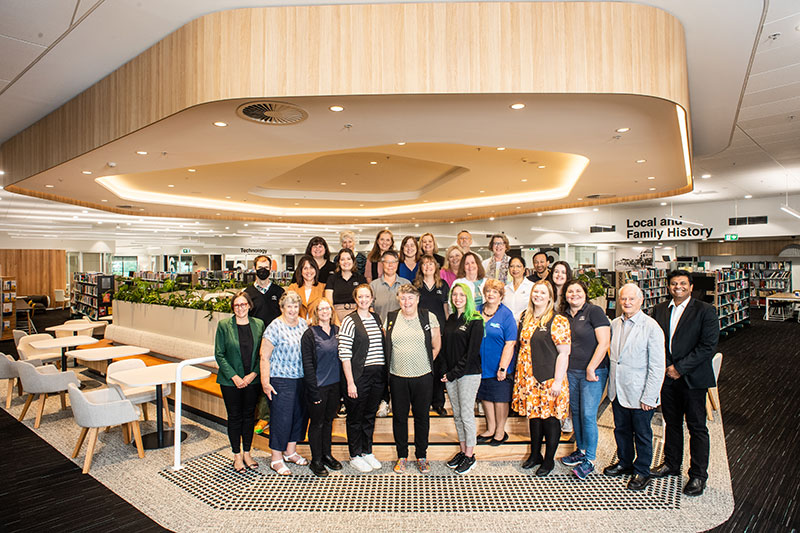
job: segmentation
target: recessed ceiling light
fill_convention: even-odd
[[[639,159],[637,160],[636,161],[637,164],[642,164],[646,162],[646,159]]]
[[[499,151],[503,151],[507,148],[503,147],[497,147],[496,149]]]
[[[168,186],[169,188],[173,188],[176,186],[173,184],[169,184]]]
[[[523,103],[515,103],[511,105],[510,104],[510,108],[514,110],[519,110],[525,108],[525,104]]]
[[[231,199],[231,196],[225,196],[226,199]]]
[[[139,208],[139,211],[143,211],[146,209],[142,208]]]
[[[83,215],[84,214],[88,214],[88,211],[86,210],[82,210]]]
[[[106,199],[101,199],[101,202],[108,202],[108,200]]]
[[[521,206],[516,206],[516,209],[521,209]]]
[[[348,184],[345,182],[341,182],[340,185],[345,186]]]
[[[294,204],[295,206],[299,206],[300,205],[299,202],[295,202]]]
[[[360,207],[362,207],[366,204],[359,204]]]
[[[468,211],[467,215],[470,216],[473,214],[469,212]]]
[[[663,242],[658,242],[657,244],[660,246],[661,245],[663,245]]]
[[[217,121],[213,123],[214,126],[221,127],[226,127],[228,124],[225,122],[219,121]]]
[[[631,130],[627,127],[622,127],[615,130],[618,133],[625,133]]]
[[[85,170],[81,172],[83,173],[81,174],[90,175],[93,173],[91,171]]]
[[[654,176],[648,176],[648,178],[646,179],[650,180],[654,180],[657,178]]]
[[[641,244],[644,242],[642,241],[637,241],[637,244]]]
[[[416,222],[415,227],[419,227],[419,224],[417,223]]]
[[[227,230],[231,229],[230,228],[226,226],[225,229]]]
[[[54,188],[55,186],[51,184],[46,184],[45,187],[48,188]]]
[[[541,213],[537,213],[537,216],[541,217],[542,215],[543,217],[543,213],[539,212]]]
[[[401,146],[407,145],[406,144],[406,142],[398,142],[397,144]]]
[[[520,180],[522,181],[520,182],[526,182],[529,180],[524,178]]]
[[[539,169],[543,169],[547,167],[544,165],[539,165],[538,167]]]
[[[701,177],[703,179],[707,179],[711,177],[711,174],[702,174]]]
[[[370,161],[371,166],[372,165],[376,165],[378,164],[377,161]]]
[[[752,197],[752,195],[750,194],[748,194],[743,197],[746,199],[751,199]]]
[[[74,214],[73,219],[78,219],[79,218],[76,214],[75,216]]]
[[[651,187],[650,186],[649,191],[655,191],[656,189],[655,187]]]
[[[98,221],[97,223],[100,225],[104,224],[103,223],[103,221]]]
[[[216,213],[216,216],[220,216],[222,214],[220,213]]]
[[[480,190],[479,193],[485,193],[485,190]]]
[[[490,221],[494,221],[495,219],[495,217],[490,217],[489,219]]]
[[[250,224],[246,223],[245,222],[244,227],[248,227],[249,225]]]
[[[339,105],[333,105],[329,107],[329,110],[335,112],[340,112],[344,110],[344,107]]]
[[[0,170],[0,176],[5,175],[5,172],[2,170]]]
[[[187,172],[192,172],[192,173],[196,172],[196,169],[192,168],[186,169],[189,171]]]
[[[593,208],[594,213],[595,212],[598,212],[599,210],[599,208]]]
[[[137,151],[136,153],[139,155],[146,155],[149,153],[146,151]]]
[[[662,206],[666,206],[667,204],[667,202],[660,202],[661,207]]]

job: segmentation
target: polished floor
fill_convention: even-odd
[[[725,355],[720,381],[720,392],[735,504],[735,510],[730,519],[714,531],[792,531],[800,527],[800,512],[798,508],[798,463],[795,458],[798,451],[798,411],[792,399],[798,397],[798,368],[786,362],[800,357],[800,325],[795,322],[775,323],[755,319],[753,325],[720,342],[720,349]],[[24,454],[3,454],[0,466],[0,531],[20,531],[56,527],[72,531],[94,530],[117,531],[154,531],[162,528],[91,477],[81,475],[79,467],[51,447],[30,430],[3,412],[0,416],[0,439],[10,450],[25,450]],[[65,317],[62,312],[49,312],[36,321],[40,329],[51,323],[61,323]],[[1,343],[0,350],[14,354],[13,343]]]

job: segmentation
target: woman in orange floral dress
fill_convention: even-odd
[[[555,313],[553,289],[549,282],[537,281],[531,291],[531,300],[520,321],[519,350],[512,402],[512,408],[522,416],[529,418],[531,442],[531,452],[529,457],[521,466],[527,470],[539,465],[536,476],[547,476],[554,467],[554,457],[560,441],[560,420],[569,415],[569,389],[566,374],[571,345],[571,334],[568,319]],[[543,437],[546,445],[544,457],[540,454]]]

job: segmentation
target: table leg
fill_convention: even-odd
[[[61,349],[61,371],[65,373],[68,369],[67,368],[67,360],[65,350],[67,349],[63,347]]]
[[[160,384],[156,386],[156,420],[157,428],[156,432],[142,436],[142,441],[145,449],[160,449],[174,444],[175,434],[173,430],[169,430],[165,431],[163,427],[163,405],[164,401],[163,394],[163,388]],[[187,437],[187,433],[182,431],[179,437],[183,442]]]
[[[163,415],[163,396],[162,398],[163,390],[161,383],[156,386],[156,417],[158,441],[158,447],[160,448],[164,447]]]

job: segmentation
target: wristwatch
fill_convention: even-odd
[[[500,372],[504,372],[505,374],[506,370],[506,369],[501,367],[497,370]]]

